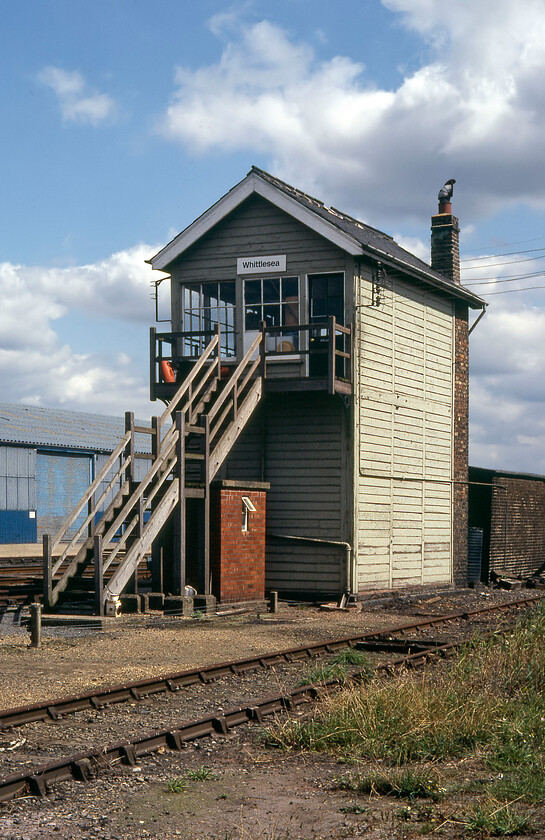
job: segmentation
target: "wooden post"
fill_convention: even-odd
[[[131,488],[134,482],[135,452],[134,421],[134,412],[125,412],[125,432],[131,432],[130,440],[125,448],[124,454],[125,458],[131,457],[130,463],[125,471],[125,480],[130,482]]]
[[[152,592],[157,593],[164,593],[164,579],[163,546],[160,541],[160,535],[153,542],[152,546],[151,561],[151,582]]]
[[[43,534],[43,596],[44,604],[47,608],[51,608],[53,606],[52,601],[52,549],[51,536],[48,534]]]
[[[150,401],[155,401],[156,397],[156,340],[155,336],[156,332],[155,328],[151,326],[150,331]]]
[[[206,595],[210,594],[211,589],[210,574],[210,504],[209,457],[210,453],[209,438],[210,425],[208,415],[204,415],[201,419],[202,424],[205,430],[204,439],[203,484],[204,482],[204,522],[203,559],[202,580],[199,581],[199,591]]]
[[[261,376],[264,381],[266,377],[266,357],[265,353],[266,349],[266,331],[265,333],[266,326],[265,322],[261,320],[260,325],[261,337],[261,341],[259,345]]]
[[[93,514],[89,522],[87,530],[87,534],[89,538],[94,535],[95,527],[95,517],[96,493],[93,493],[88,501],[87,506],[87,511],[88,515]],[[92,460],[93,468],[93,480],[96,476],[97,472],[97,457],[98,456],[94,455]]]
[[[175,412],[175,422],[178,433],[178,439],[176,445],[176,451],[177,461],[176,465],[177,477],[173,480],[178,480],[179,486],[179,502],[173,513],[174,518],[173,551],[173,595],[184,595],[186,574],[185,563],[186,523],[185,474],[185,424],[183,412]]]
[[[163,548],[161,542],[160,533],[152,543],[151,554],[151,566],[152,592],[162,593],[164,591],[163,568]],[[159,417],[153,416],[151,420],[152,434],[151,442],[152,454],[152,463],[155,463],[159,455],[161,446],[161,426]],[[152,503],[151,517],[157,505],[156,498]]]
[[[217,378],[220,379],[221,377],[221,329],[219,321],[216,325],[217,339],[217,346],[216,350],[217,358]]]
[[[160,451],[161,445],[160,434],[161,436],[161,429],[160,418],[157,416],[153,416],[151,419],[151,425],[152,433],[151,438],[152,462],[156,461]]]
[[[144,500],[141,495],[133,511],[138,517],[138,521],[129,539],[128,545],[138,541],[141,537],[144,526]],[[136,568],[125,585],[123,591],[132,595],[138,595],[138,564]]]
[[[352,384],[355,380],[353,371],[354,363],[354,332],[351,325],[350,330],[348,344],[349,351],[350,355],[350,359],[347,361],[348,373],[347,377]]]
[[[32,603],[30,606],[30,626],[29,626],[31,637],[29,647],[34,648],[41,648],[41,613],[42,607],[40,603]]]
[[[104,616],[104,593],[103,570],[102,543],[102,535],[95,535],[93,543],[94,574],[95,596],[95,610],[97,615]]]
[[[328,394],[335,394],[335,364],[336,360],[335,351],[336,347],[335,342],[335,316],[328,316]]]

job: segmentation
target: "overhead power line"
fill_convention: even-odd
[[[490,245],[472,249],[475,251],[481,251],[486,250],[491,251],[497,248],[509,247],[520,244],[524,244],[541,240],[543,240],[545,237],[541,236],[525,240],[521,240],[512,242],[506,242],[496,245]],[[524,253],[524,251],[518,251],[512,253]],[[533,249],[536,250],[543,250],[541,249]],[[504,256],[501,254],[497,256]]]
[[[524,279],[531,277],[538,277],[545,276],[545,271],[540,271],[538,272],[526,273],[518,275],[514,275],[505,278],[495,277],[487,277],[477,280],[463,281],[465,285],[469,285],[473,286],[498,282],[510,282],[515,280]]]
[[[532,290],[545,289],[545,285],[538,285],[540,286],[527,287],[519,289],[507,289],[494,292],[487,293],[487,297],[491,295],[496,295],[500,294],[522,292]]]
[[[541,248],[537,248],[517,251],[510,252],[506,252],[495,255],[487,254],[481,257],[471,257],[465,258],[460,260],[460,262],[470,262],[474,261],[487,259],[494,256],[499,257],[511,255],[515,255],[529,253],[533,253],[539,251],[545,251],[545,247]],[[474,249],[477,250],[485,250],[483,249]]]
[[[542,255],[537,257],[525,258],[521,260],[510,261],[499,263],[487,263],[483,265],[468,266],[463,268],[463,271],[475,270],[485,268],[492,267],[492,268],[532,261],[536,261],[545,259],[545,253]],[[478,259],[487,259],[488,257],[483,258],[475,258]]]

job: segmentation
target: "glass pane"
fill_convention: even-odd
[[[261,280],[245,280],[245,303],[250,304],[261,303]]]
[[[259,306],[247,306],[245,312],[245,330],[259,330],[260,321],[262,320],[261,307]]]
[[[284,325],[291,326],[297,325],[299,322],[298,302],[295,298],[295,301],[293,302],[286,303],[282,305],[282,322]]]
[[[343,306],[343,300],[342,296],[334,296],[329,298],[328,305],[328,314],[334,316],[337,322],[343,323],[344,319]]]
[[[232,329],[234,329],[235,323],[235,308],[230,307],[225,310],[224,318],[227,325]]]
[[[291,333],[289,331],[284,331],[276,337],[277,343],[276,348],[278,352],[283,352],[290,353],[298,350],[298,333]]]
[[[277,278],[276,280],[263,280],[263,303],[276,303],[280,301],[280,282]]]
[[[263,319],[267,327],[280,326],[280,305],[278,304],[276,305],[271,305],[263,306]]]
[[[235,303],[235,281],[227,281],[220,283],[220,292],[219,296],[221,301],[226,304],[229,304],[234,307]]]
[[[232,332],[226,332],[221,334],[221,347],[223,355],[228,356],[233,356],[235,352],[235,334]]]
[[[198,288],[192,288],[188,289],[190,297],[189,306],[193,309],[198,308],[200,304],[200,284]]]
[[[311,319],[316,320],[325,320],[327,316],[327,298],[317,298],[313,297],[311,300]]]
[[[214,283],[212,284],[206,284],[203,288],[203,306],[217,306],[217,302],[218,284]]]
[[[340,274],[333,274],[328,277],[328,296],[343,296],[343,276]]]
[[[318,275],[309,275],[310,285],[310,293],[312,298],[327,298],[327,277],[322,276]]]
[[[285,301],[291,299],[297,299],[299,294],[298,289],[299,284],[298,282],[298,278],[282,278],[282,286],[283,300]]]

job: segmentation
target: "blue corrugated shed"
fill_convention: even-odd
[[[9,403],[0,403],[0,444],[30,445],[34,447],[50,447],[91,452],[111,452],[124,434],[124,418],[120,417]],[[137,449],[141,451],[150,451],[150,440],[147,436],[138,436]],[[136,421],[138,425],[149,425],[148,421]]]
[[[9,403],[0,403],[0,543],[34,542],[45,533],[55,534],[68,513],[73,509],[109,454],[117,445],[125,432],[125,421],[123,417],[86,413]],[[135,443],[138,453],[151,453],[151,435],[137,433]],[[140,459],[135,464],[137,477],[149,468],[149,459]],[[135,420],[137,426],[150,426],[147,421]]]

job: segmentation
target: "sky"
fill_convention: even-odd
[[[0,206],[0,400],[111,414],[132,410],[141,418],[161,411],[148,397],[148,330],[156,322],[151,283],[161,277],[144,262],[246,175],[252,163],[395,237],[402,245],[428,261],[430,216],[437,211],[437,192],[447,179],[456,178],[452,211],[460,218],[462,282],[488,302],[487,313],[471,334],[470,463],[481,467],[545,474],[545,90],[545,3],[541,0],[307,0],[33,0],[0,0],[2,72],[0,76],[2,199]],[[168,318],[168,300],[161,290],[160,318]]]

